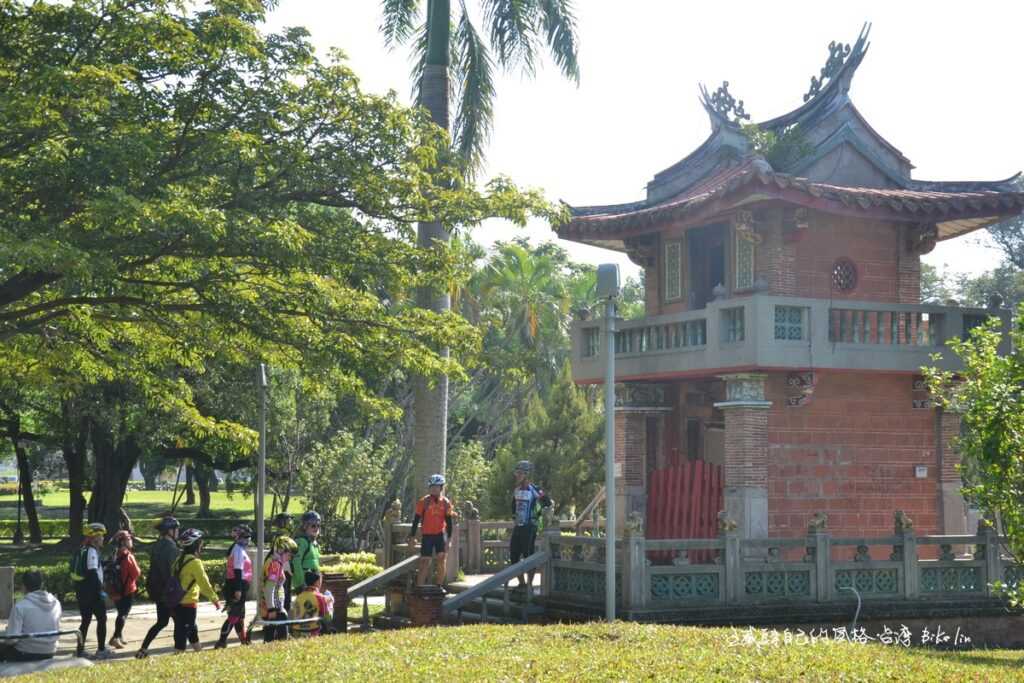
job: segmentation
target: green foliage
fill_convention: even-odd
[[[358,583],[381,572],[382,568],[377,565],[373,562],[342,562],[329,565],[321,565],[321,573],[342,573],[348,576],[353,582]]]
[[[127,680],[276,680],[299,665],[322,681],[409,680],[436,677],[435,671],[412,675],[409,670],[419,662],[444,662],[444,680],[456,683],[486,680],[574,681],[691,681],[695,683],[734,681],[971,681],[1008,682],[1020,680],[1020,651],[981,648],[971,651],[949,651],[822,640],[811,645],[800,641],[759,647],[733,645],[744,634],[725,628],[704,628],[619,622],[614,624],[478,625],[447,628],[384,630],[365,635],[291,640],[268,647],[255,646],[240,657],[237,650],[211,651],[195,657],[153,657],[116,668],[117,676]],[[113,670],[107,665],[31,675],[25,681],[108,682]],[[752,637],[771,642],[770,633],[755,630]]]
[[[0,86],[6,95],[0,118],[0,203],[7,208],[0,217],[0,373],[9,382],[66,392],[84,384],[119,381],[133,386],[133,405],[174,418],[184,432],[236,452],[251,450],[255,437],[248,427],[203,411],[189,381],[204,373],[210,360],[251,366],[255,357],[279,367],[301,367],[310,384],[345,392],[377,410],[390,408],[365,387],[368,379],[400,371],[457,373],[457,365],[438,356],[434,348],[451,347],[457,356],[475,347],[475,333],[455,316],[432,314],[406,304],[410,289],[451,278],[451,262],[443,248],[418,249],[408,238],[416,220],[439,220],[456,227],[499,214],[522,224],[530,211],[550,212],[542,200],[498,178],[481,193],[461,183],[458,165],[446,162],[447,138],[423,113],[360,91],[357,78],[341,61],[318,61],[302,28],[264,36],[259,30],[269,2],[219,2],[197,13],[165,0],[139,4],[77,0],[66,3],[4,3],[0,9]]]
[[[813,151],[813,146],[807,142],[802,130],[796,124],[779,133],[769,130],[763,130],[756,124],[750,123],[741,125],[741,131],[750,143],[752,152],[761,156],[770,164],[773,169],[784,172],[790,170],[794,165]]]
[[[559,379],[542,401],[535,396],[529,404],[524,418],[518,423],[507,444],[499,449],[491,470],[492,475],[488,487],[490,508],[486,512],[495,518],[505,518],[509,516],[515,462],[524,459],[530,460],[534,465],[533,480],[554,499],[557,513],[565,513],[572,507],[580,508],[588,503],[599,487],[603,476],[602,461],[603,421],[601,413],[587,395],[588,389],[576,386],[572,381],[570,367],[565,365]]]
[[[374,514],[375,506],[384,494],[389,472],[386,465],[395,447],[392,443],[377,443],[365,438],[358,439],[349,432],[341,431],[325,443],[315,444],[299,475],[299,488],[309,507],[318,511],[324,517],[320,541],[326,551],[345,548],[355,542],[351,532],[364,522],[367,515]],[[340,513],[343,500],[345,517]]]
[[[485,459],[483,446],[477,440],[458,443],[448,454],[446,495],[458,505],[465,501],[471,501],[480,509],[485,509],[487,505],[485,500],[487,485],[493,465]]]
[[[1019,493],[1024,490],[1024,356],[1024,320],[1020,309],[1009,337],[1013,350],[1004,356],[999,353],[1001,338],[998,319],[991,319],[987,325],[973,329],[968,340],[951,339],[948,344],[963,363],[963,370],[956,373],[927,367],[925,374],[938,405],[943,409],[956,411],[961,415],[962,433],[955,446],[962,456],[963,493],[966,499],[985,513],[990,520],[998,520],[1008,539],[1009,550],[1018,561],[1024,558],[1024,500]],[[1024,586],[1008,589],[1008,596],[1014,604],[1024,604]]]

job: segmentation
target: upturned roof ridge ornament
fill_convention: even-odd
[[[825,64],[820,71],[820,78],[812,75],[810,89],[803,97],[803,101],[806,102],[819,93],[827,80],[833,78],[840,70],[843,66],[852,49],[850,45],[835,41],[831,41],[828,46],[829,52],[829,56]]]
[[[750,116],[745,110],[743,100],[738,100],[730,94],[728,81],[723,81],[722,85],[710,96],[707,89],[701,85],[703,103],[708,110],[727,122],[737,124],[744,120],[750,120]]]
[[[833,40],[828,45],[829,55],[818,76],[812,76],[810,90],[802,97],[805,103],[817,96],[827,85],[838,77],[849,64],[854,71],[868,48],[867,39],[871,25],[866,22],[863,27],[857,41],[852,45]]]

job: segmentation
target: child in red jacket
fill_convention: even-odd
[[[115,604],[117,612],[114,633],[109,643],[111,647],[118,649],[124,648],[127,644],[123,638],[123,630],[137,590],[137,583],[141,573],[139,566],[133,552],[133,540],[129,531],[121,530],[114,535],[111,541],[115,548],[111,563],[111,570],[107,577],[107,592]]]

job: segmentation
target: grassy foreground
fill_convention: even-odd
[[[730,630],[619,623],[560,626],[475,626],[383,632],[260,645],[241,652],[235,649],[112,664],[31,677],[23,680],[88,682],[117,680],[262,681],[276,680],[357,681],[425,680],[450,682],[490,680],[589,681],[602,680],[757,681],[1020,681],[1024,676],[1022,653],[1011,651],[944,652],[888,646],[832,642],[760,648],[731,645]]]

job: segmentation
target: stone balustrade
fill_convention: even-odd
[[[738,529],[732,528],[711,539],[651,540],[635,534],[618,542],[617,568],[619,584],[618,603],[627,611],[710,606],[768,604],[775,602],[831,603],[875,600],[893,601],[935,598],[944,600],[992,598],[992,582],[1015,583],[1024,575],[1024,569],[1000,552],[1005,539],[986,529],[975,535],[944,536],[940,535],[916,536],[912,529],[901,530],[892,536],[875,538],[835,538],[825,529],[810,530],[806,537],[779,539],[744,539]],[[563,603],[599,604],[603,599],[604,573],[603,542],[592,538],[545,533],[544,546],[551,555],[544,582],[546,594]],[[937,546],[936,559],[921,559],[927,546]],[[710,562],[691,563],[690,555],[710,556]],[[650,557],[674,557],[670,563],[653,564]],[[957,557],[953,548],[974,549]]]

